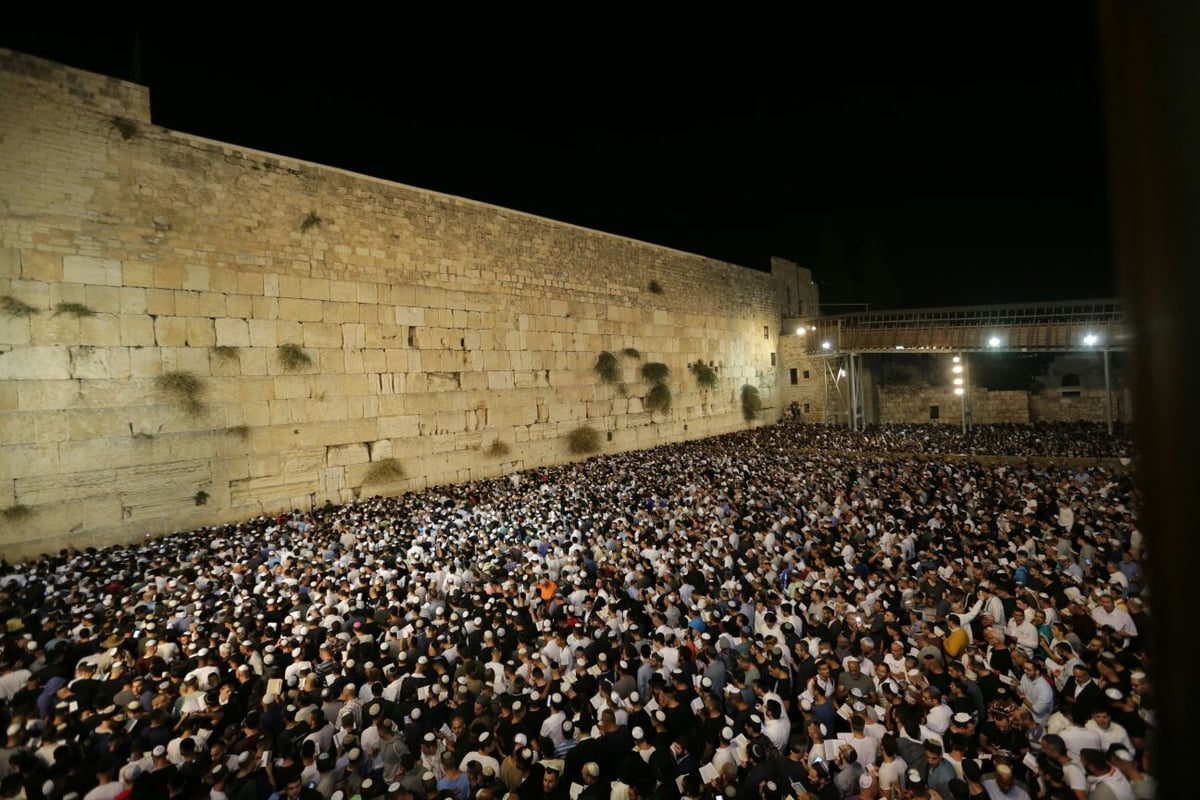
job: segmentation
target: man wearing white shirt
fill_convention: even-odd
[[[1092,612],[1091,616],[1098,626],[1110,625],[1116,632],[1128,637],[1136,637],[1138,634],[1136,626],[1131,616],[1125,611],[1115,606],[1115,600],[1111,594],[1105,593],[1099,597],[1099,605]]]
[[[1039,643],[1037,629],[1026,619],[1024,610],[1020,608],[1015,608],[1006,629],[1007,635],[1015,639],[1018,647],[1027,657],[1032,655],[1037,648]]]

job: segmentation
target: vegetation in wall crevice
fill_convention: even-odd
[[[160,375],[154,380],[158,389],[166,394],[190,416],[200,416],[204,411],[203,399],[206,389],[204,382],[192,373],[184,371],[170,371]]]
[[[583,425],[572,430],[566,438],[569,452],[578,455],[596,453],[600,448],[600,436],[598,431],[588,425]]]

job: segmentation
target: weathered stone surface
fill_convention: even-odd
[[[732,399],[710,400],[684,378],[672,384],[676,409],[657,422],[599,382],[592,369],[598,351],[637,347],[685,377],[688,358],[703,357],[719,362],[726,396],[752,375],[768,398],[775,381],[762,326],[777,330],[780,305],[776,280],[762,273],[492,207],[293,161],[251,153],[179,133],[147,135],[133,147],[112,147],[106,121],[115,111],[87,99],[102,85],[114,105],[150,126],[145,89],[50,64],[19,74],[21,58],[0,69],[0,165],[8,214],[0,231],[0,275],[10,292],[42,313],[0,324],[0,401],[2,448],[10,486],[35,507],[29,542],[100,542],[306,504],[311,495],[345,500],[361,490],[369,459],[400,457],[409,476],[387,491],[413,490],[441,480],[467,480],[567,458],[561,436],[583,420],[626,435],[609,445],[614,449],[652,444],[688,437],[739,429],[744,425]],[[156,388],[154,377],[172,369],[194,373],[206,386],[203,411],[191,415]],[[286,342],[302,346],[314,363],[293,373],[280,367],[277,346]],[[126,231],[95,219],[170,220],[170,231]],[[297,225],[313,209],[338,223],[312,232],[298,250]],[[55,302],[85,302],[97,315],[82,319],[51,313]],[[514,444],[514,456],[501,465],[481,448],[498,437]],[[211,353],[213,345],[239,348],[232,359]],[[645,291],[651,277],[667,288],[661,296]],[[200,488],[211,496],[203,508],[191,501]],[[0,546],[7,552],[15,534],[0,530]],[[624,380],[640,382],[631,361]],[[225,430],[247,425],[245,438]]]

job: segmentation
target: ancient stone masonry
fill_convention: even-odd
[[[738,398],[744,383],[759,387],[769,419],[778,413],[773,365],[780,325],[779,284],[768,274],[524,214],[171,131],[152,125],[147,89],[0,49],[0,400],[0,551],[12,558],[73,544],[85,546],[353,497],[470,480],[571,458],[565,438],[582,425],[601,432],[601,451],[627,450],[745,427]],[[650,385],[639,377],[644,361],[669,366],[670,408],[653,414],[642,407]],[[640,358],[618,355],[619,381],[606,384],[592,370],[599,353],[637,349]],[[713,364],[719,379],[712,389],[698,384],[688,366],[698,360]],[[391,458],[398,469],[369,472]]]

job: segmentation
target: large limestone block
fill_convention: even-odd
[[[122,261],[88,256],[63,256],[63,280],[69,283],[92,284],[118,287],[122,285]]]
[[[279,319],[306,322],[320,322],[323,316],[321,302],[316,300],[307,300],[284,297],[279,299]]]
[[[62,463],[59,443],[21,443],[19,444],[0,444],[0,480],[9,480],[14,478],[53,475],[61,471]]]
[[[87,346],[68,347],[71,372],[71,377],[75,379],[106,379],[111,377],[109,366],[109,349]]]
[[[156,343],[161,347],[183,347],[187,345],[187,324],[186,319],[177,317],[158,317],[155,321],[155,327]]]
[[[69,348],[57,346],[21,346],[0,353],[0,380],[63,380],[72,378]]]
[[[17,495],[24,504],[33,506],[78,500],[82,498],[108,495],[113,493],[119,488],[116,470],[101,468],[93,471],[18,478],[15,482]]]
[[[275,348],[278,344],[276,322],[272,320],[252,319],[248,321],[250,341],[251,345],[256,348]]]
[[[345,466],[345,465],[366,463],[372,460],[370,451],[366,443],[355,443],[345,445],[333,446],[326,448],[326,465],[331,466]]]
[[[341,348],[343,340],[341,325],[307,322],[302,325],[303,346],[307,348]]]
[[[215,343],[220,346],[247,347],[251,345],[248,322],[243,319],[220,318],[213,321],[215,339]]]
[[[4,315],[0,315],[0,345],[28,345],[31,341],[31,321],[25,317],[16,317]]]
[[[420,416],[415,414],[387,416],[378,416],[378,424],[379,434],[390,439],[406,439],[419,436],[420,432],[419,427]]]

